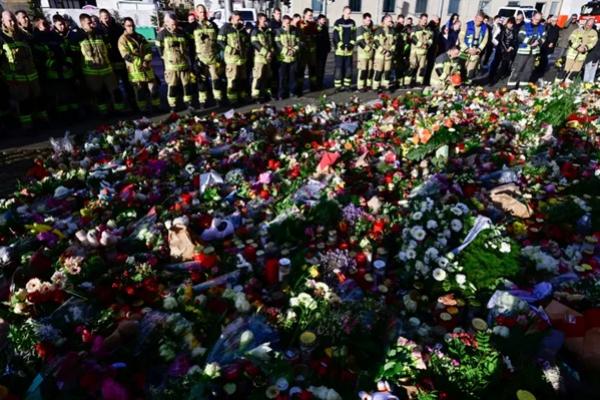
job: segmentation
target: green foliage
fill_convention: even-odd
[[[386,380],[390,382],[397,382],[401,379],[406,378],[414,378],[416,374],[416,361],[413,355],[413,347],[405,344],[397,344],[389,349],[386,355],[384,364],[380,368],[376,378],[376,380]]]
[[[528,127],[522,132],[522,136],[526,139],[531,139],[539,136],[544,124],[548,124],[556,128],[562,127],[565,124],[567,117],[575,111],[577,107],[577,94],[579,91],[579,85],[570,85],[569,88],[556,90],[551,100],[547,102],[539,101],[538,105],[545,104],[537,114],[533,125]]]
[[[433,153],[442,146],[457,143],[463,138],[463,134],[458,130],[452,130],[444,127],[432,135],[430,140],[425,144],[419,145],[409,150],[406,156],[410,161],[420,161],[429,155]]]
[[[502,253],[496,245],[496,249],[490,244],[495,242],[497,233],[493,229],[488,229],[480,234],[460,255],[459,263],[463,266],[463,270],[469,283],[473,284],[477,290],[487,289],[494,290],[499,279],[505,278],[509,279],[517,275],[520,270],[519,257],[520,251],[520,247],[514,240],[507,238],[502,238],[510,244],[510,252]]]
[[[448,341],[446,354],[437,353],[432,356],[430,364],[431,370],[434,374],[434,378],[438,383],[438,387],[450,393],[452,397],[471,400],[486,398],[485,393],[493,382],[498,379],[501,369],[500,355],[493,347],[490,342],[490,336],[486,333],[478,333],[475,338],[478,345],[466,344],[459,338],[453,338]]]

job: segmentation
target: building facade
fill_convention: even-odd
[[[291,7],[281,7],[284,13],[301,13],[306,8],[312,8],[317,13],[325,13],[331,21],[341,16],[343,8],[347,5],[352,8],[352,17],[356,22],[360,22],[363,13],[369,12],[377,22],[386,14],[412,16],[417,16],[422,13],[426,13],[432,16],[440,16],[442,21],[446,21],[453,13],[458,13],[463,21],[470,20],[480,9],[492,16],[496,14],[500,8],[511,3],[535,7],[545,15],[550,14],[558,14],[564,1],[568,3],[571,0],[522,0],[518,2],[503,0],[349,0],[345,1],[339,0],[291,0]]]

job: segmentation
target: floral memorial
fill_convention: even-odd
[[[594,386],[600,363],[600,88],[574,85],[513,91],[475,89],[382,96],[369,104],[333,104],[324,97],[319,105],[260,108],[251,112],[172,117],[158,124],[145,119],[100,127],[79,142],[66,137],[52,141],[52,156],[38,161],[12,196],[0,202],[1,324],[1,399],[303,399],[553,399]]]

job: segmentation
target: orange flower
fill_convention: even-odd
[[[419,135],[421,143],[424,144],[428,143],[428,142],[431,138],[432,134],[431,133],[428,129],[423,129],[421,133]]]

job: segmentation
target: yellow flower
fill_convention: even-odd
[[[317,266],[315,265],[314,265],[309,268],[309,274],[311,278],[315,278],[319,277],[319,271]]]
[[[522,223],[517,221],[513,223],[513,229],[514,233],[518,235],[522,235],[526,233],[527,231],[526,226]]]

